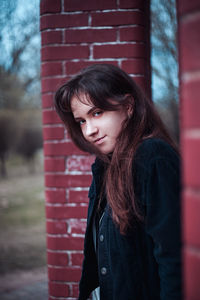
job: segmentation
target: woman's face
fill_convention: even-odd
[[[122,128],[122,123],[127,117],[127,111],[121,108],[120,110],[114,111],[104,111],[100,109],[95,107],[92,103],[87,100],[85,94],[81,94],[78,99],[76,96],[72,97],[71,103],[71,107],[72,111],[75,121],[79,123],[84,137],[87,141],[93,144],[104,154],[108,154],[114,151],[117,138]]]

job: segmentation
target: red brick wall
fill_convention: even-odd
[[[82,254],[84,234],[86,223],[88,187],[91,181],[90,166],[94,158],[78,150],[72,143],[53,107],[53,96],[58,86],[80,70],[81,68],[94,63],[111,63],[119,66],[132,75],[139,84],[149,93],[150,89],[149,28],[149,8],[148,1],[138,0],[41,0],[41,35],[42,39],[41,60],[43,124],[45,167],[46,214],[47,222],[47,247],[49,286],[49,299],[76,299],[78,292],[78,284],[81,272]]]
[[[200,300],[200,211],[200,0],[180,0],[177,2],[179,26],[179,52],[180,74],[180,93],[181,115],[181,141],[183,161],[183,236],[184,246],[183,250],[184,272],[184,283],[185,295],[184,299],[189,300]]]

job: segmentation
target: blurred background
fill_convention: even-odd
[[[39,0],[0,0],[0,125],[0,280],[16,272],[35,272],[39,270],[45,274],[46,257],[45,246],[45,223],[43,175],[42,131],[40,85],[40,44],[39,21]],[[152,98],[162,118],[174,139],[179,142],[178,88],[177,41],[176,42],[177,26],[175,0],[151,0],[151,46],[152,82]]]
[[[6,289],[6,284],[15,285],[13,281],[20,281],[20,273],[25,282],[27,277],[23,273],[32,270],[40,270],[45,273],[46,256],[45,249],[45,215],[44,204],[43,171],[42,134],[40,87],[40,44],[39,21],[39,0],[28,1],[20,0],[0,0],[0,114],[0,275],[1,289]],[[9,275],[14,277],[11,281]]]

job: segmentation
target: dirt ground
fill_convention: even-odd
[[[43,268],[38,268],[27,271],[13,271],[12,273],[8,273],[0,276],[0,296],[1,294],[2,293],[8,293],[15,290],[19,289],[25,286],[26,285],[30,285],[39,282],[47,281],[47,274],[46,267],[41,267]]]
[[[4,179],[0,178],[0,300],[35,299],[47,299],[47,282],[46,259],[46,244],[45,221],[45,206],[43,180],[42,166],[36,169],[36,173],[30,174],[27,166],[22,164],[19,166],[10,168],[8,178]]]

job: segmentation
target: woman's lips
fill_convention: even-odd
[[[104,140],[105,136],[104,136],[100,138],[99,138],[94,141],[94,143],[98,145],[99,144],[101,144]]]

